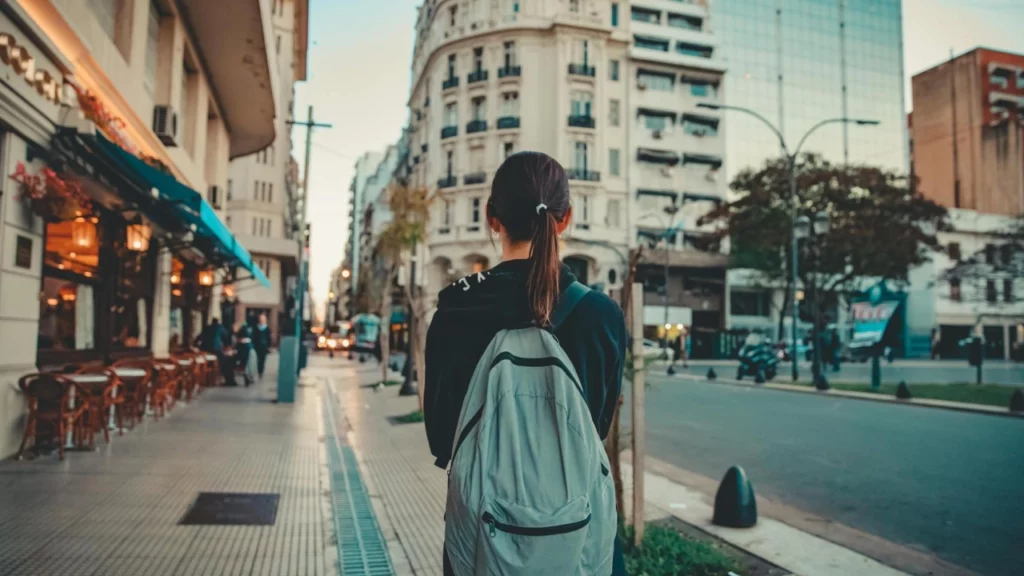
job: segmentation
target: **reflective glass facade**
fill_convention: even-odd
[[[842,123],[823,127],[808,139],[802,150],[822,153],[831,161],[872,164],[906,171],[908,164],[906,153],[901,0],[717,0],[711,1],[714,31],[722,41],[721,54],[728,67],[724,89],[726,104],[753,109],[781,129],[791,150],[811,127],[822,120],[844,117],[843,85],[846,78],[846,117],[879,120],[881,125],[873,127],[849,126],[845,132]],[[728,118],[726,133],[728,173],[730,177],[745,167],[762,165],[767,158],[778,155],[778,142],[770,131],[753,118],[737,112],[724,112]]]

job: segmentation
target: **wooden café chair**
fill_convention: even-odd
[[[94,434],[102,428],[105,443],[110,443],[109,427],[108,422],[111,416],[116,416],[119,433],[123,435],[123,422],[120,416],[119,408],[126,400],[120,379],[112,369],[99,365],[88,365],[79,369],[70,379],[80,375],[104,376],[107,382],[102,383],[88,384],[80,382],[77,384],[90,390],[90,399],[84,424],[90,427],[90,434]]]
[[[58,442],[60,459],[64,460],[64,449],[67,432],[76,430],[83,419],[89,404],[89,392],[62,375],[46,373],[25,375],[19,379],[19,387],[28,401],[29,413],[22,441],[16,458],[21,459],[30,436],[35,441],[40,422],[48,426]]]
[[[121,380],[124,400],[119,408],[119,421],[127,420],[130,429],[143,420],[151,390],[150,386],[154,377],[154,370],[153,361],[148,358],[126,358],[114,362],[111,367]],[[142,376],[123,376],[118,372],[130,369],[140,371],[145,374]]]

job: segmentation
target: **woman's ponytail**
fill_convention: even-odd
[[[561,266],[558,251],[558,227],[568,217],[570,210],[568,179],[563,168],[550,156],[537,152],[520,152],[507,158],[495,174],[488,206],[489,217],[497,218],[504,227],[510,241],[514,243],[531,242],[528,268],[527,287],[529,307],[536,325],[544,327],[548,325],[559,294]]]
[[[529,260],[529,270],[527,280],[528,296],[531,311],[538,326],[548,326],[559,291],[559,280],[561,268],[558,252],[558,238],[555,218],[543,208],[537,220],[532,237],[532,243]]]

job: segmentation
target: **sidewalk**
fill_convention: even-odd
[[[73,574],[77,576],[196,575],[332,575],[338,573],[323,444],[319,442],[320,404],[316,388],[299,387],[295,405],[275,405],[276,358],[270,358],[264,382],[254,388],[220,388],[208,390],[188,405],[178,405],[163,421],[148,420],[106,445],[99,439],[95,453],[70,452],[63,463],[54,456],[31,461],[2,461],[0,468],[0,574],[31,576]],[[200,492],[279,493],[276,521],[271,526],[185,526],[177,525]]]
[[[335,389],[349,424],[348,440],[355,451],[370,493],[377,502],[378,517],[385,537],[389,542],[397,574],[441,575],[441,558],[444,534],[443,516],[447,476],[433,465],[422,424],[394,425],[388,419],[416,410],[416,397],[400,398],[395,388],[372,389],[364,386],[380,381],[379,368],[354,363],[325,365],[314,361],[312,370],[329,380],[327,385]],[[762,518],[758,526],[750,530],[729,530],[711,526],[710,497],[651,472],[649,467],[646,474],[647,496],[646,517],[650,522],[673,516],[724,539],[799,576],[897,576],[901,573],[855,552],[768,518]]]

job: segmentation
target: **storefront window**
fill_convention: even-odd
[[[111,344],[113,348],[147,348],[150,336],[149,329],[150,308],[152,304],[154,268],[153,261],[148,252],[137,252],[124,249],[118,258],[113,321],[112,340]]]
[[[100,236],[94,219],[84,218],[47,224],[44,263],[43,283],[40,299],[40,327],[38,337],[38,350],[83,350],[95,348],[96,321],[95,290],[99,277],[99,250]]]

